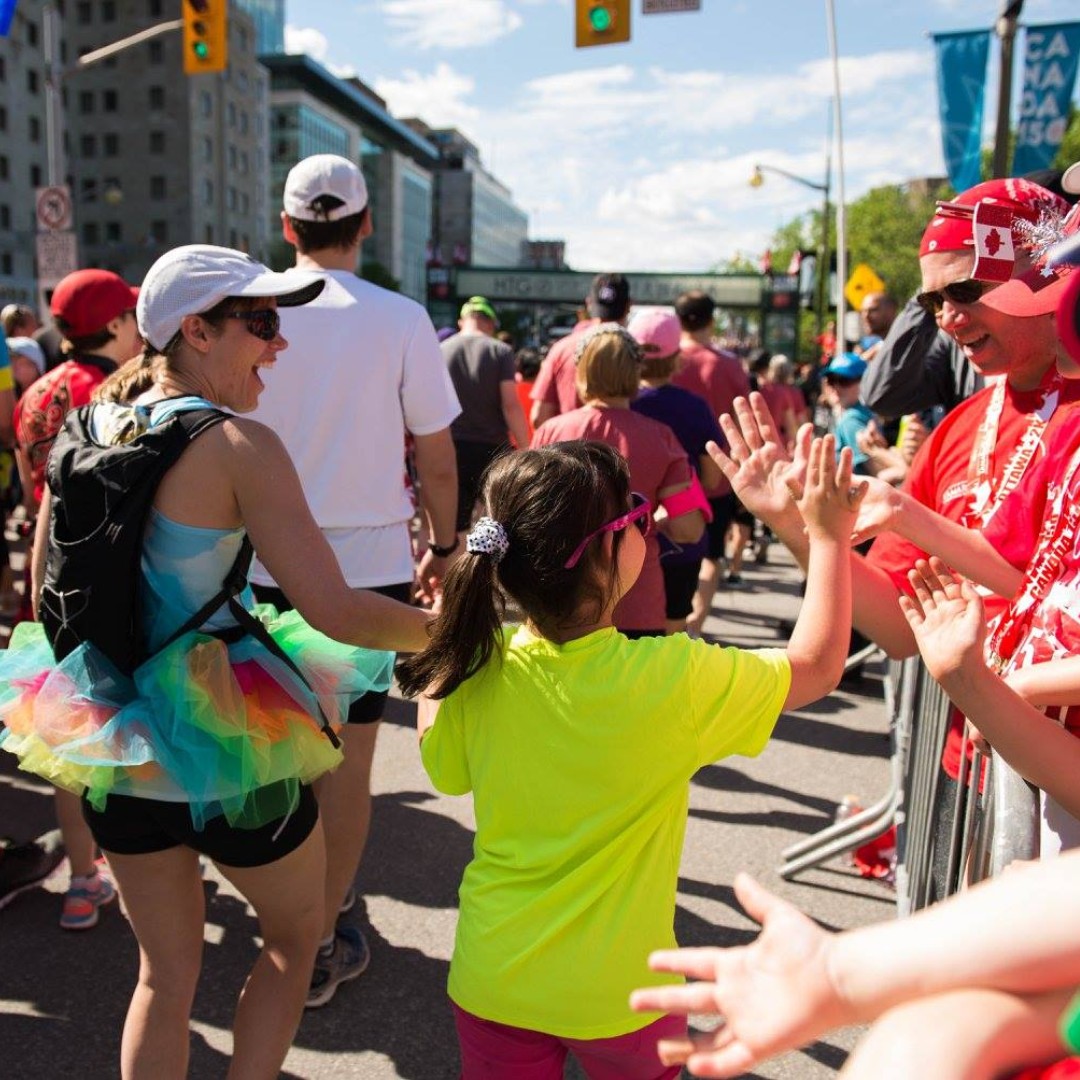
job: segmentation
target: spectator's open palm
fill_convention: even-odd
[[[985,618],[981,599],[972,585],[965,579],[955,577],[942,560],[932,556],[931,561],[919,560],[908,576],[914,593],[914,597],[900,596],[901,608],[911,628],[928,671],[939,681],[969,663],[983,664],[983,647],[985,636]]]
[[[757,517],[772,525],[785,515],[795,513],[794,491],[801,490],[812,431],[808,424],[800,431],[793,456],[789,455],[776,428],[763,397],[755,392],[749,398],[736,398],[733,404],[734,416],[726,413],[718,419],[729,445],[726,453],[714,443],[707,444],[707,450],[729,481],[736,496]]]
[[[735,893],[747,913],[763,926],[761,934],[750,946],[731,948],[690,948],[652,953],[648,963],[653,970],[679,973],[703,981],[634,991],[630,1005],[637,1011],[661,1011],[680,1014],[719,1013],[723,1019],[717,1030],[682,1040],[664,1040],[658,1046],[661,1059],[666,1065],[683,1064],[697,1077],[737,1077],[768,1057],[805,1044],[832,1027],[848,1022],[829,974],[827,955],[831,936],[794,907],[773,894],[744,873],[735,878]]]

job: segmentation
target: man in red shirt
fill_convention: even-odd
[[[629,284],[622,274],[599,274],[594,278],[585,302],[590,318],[577,323],[570,334],[553,345],[544,360],[531,392],[533,404],[530,419],[535,429],[554,416],[571,411],[581,406],[576,385],[575,354],[582,334],[602,322],[614,322],[625,324],[630,305]]]
[[[99,269],[85,269],[67,276],[58,284],[51,300],[51,313],[62,336],[65,361],[35,381],[17,402],[14,416],[17,460],[28,510],[35,515],[44,491],[47,456],[68,412],[88,403],[93,389],[121,364],[135,356],[142,345],[135,318],[137,292],[114,273]],[[56,812],[72,874],[59,919],[62,929],[87,930],[98,923],[98,909],[114,900],[115,889],[110,879],[95,866],[96,846],[82,815],[81,799],[69,791],[55,789]],[[29,608],[30,588],[24,590],[24,607]],[[29,610],[20,614],[30,619]]]
[[[1062,379],[1056,368],[1057,337],[1052,317],[1020,319],[994,309],[981,298],[993,285],[971,280],[974,263],[973,222],[963,211],[988,198],[1001,205],[1064,216],[1069,206],[1049,191],[1021,178],[985,182],[963,193],[933,218],[923,236],[920,259],[923,289],[919,301],[935,311],[938,326],[956,341],[968,361],[985,377],[1002,377],[961,403],[946,416],[917,454],[902,489],[914,500],[952,521],[979,531],[987,528],[1006,497],[1046,454],[1056,431],[1077,421],[1080,381]],[[853,556],[854,625],[896,659],[916,654],[915,640],[896,600],[909,589],[906,572],[927,553],[895,532],[879,535],[866,558]],[[739,487],[740,493],[803,562],[807,554],[802,524],[789,500],[763,498],[764,490]],[[1000,554],[1021,571],[1034,553],[1018,532],[1001,543]],[[951,778],[957,777],[960,744],[959,727],[954,725],[942,764]],[[1001,613],[1008,600],[988,593],[985,599],[988,622]],[[1015,237],[1018,254],[1013,277],[1019,277],[1032,265]],[[938,806],[952,808],[945,793]]]

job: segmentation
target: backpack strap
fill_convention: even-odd
[[[197,630],[220,608],[227,605],[230,612],[244,631],[255,638],[274,655],[291,669],[308,689],[312,689],[302,671],[267,631],[263,623],[252,615],[237,599],[247,585],[248,573],[254,552],[250,539],[245,533],[239,551],[218,592],[176,630],[169,637],[160,647],[160,651],[184,635]],[[321,722],[321,730],[335,748],[341,748],[341,742],[331,726],[319,702],[318,695],[312,690]]]

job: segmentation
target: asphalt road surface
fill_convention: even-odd
[[[381,731],[376,762],[374,827],[358,883],[363,893],[373,957],[368,973],[341,988],[330,1006],[306,1014],[282,1075],[315,1080],[344,1077],[450,1080],[458,1075],[456,1043],[444,989],[453,942],[457,885],[472,848],[471,802],[435,794],[418,763],[412,706],[394,699]],[[870,666],[862,684],[781,719],[771,744],[757,760],[733,758],[702,769],[692,784],[689,823],[679,885],[676,929],[681,944],[735,944],[749,941],[755,929],[735,902],[730,882],[739,869],[747,870],[831,928],[845,928],[895,917],[894,895],[887,885],[861,877],[840,859],[785,883],[776,874],[783,848],[831,823],[837,802],[852,793],[867,806],[887,788],[889,747],[879,664]],[[56,926],[67,873],[62,867],[44,887],[21,896],[0,914],[0,1078],[47,1080],[72,1075],[94,1080],[117,1076],[120,1029],[137,968],[136,944],[117,905],[105,911],[97,929],[67,934]],[[206,886],[209,902],[203,975],[193,1012],[191,1078],[223,1078],[229,1058],[231,1011],[258,948],[257,926],[246,904],[210,869]],[[723,642],[749,646],[776,644],[798,609],[798,576],[784,554],[773,548],[768,565],[746,570],[747,589],[720,591],[707,630]],[[12,769],[9,754],[0,758],[0,832],[25,839],[54,827],[48,787]],[[835,1075],[858,1033],[845,1032],[760,1067],[753,1077],[809,1080]]]

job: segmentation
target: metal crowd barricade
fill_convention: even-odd
[[[917,657],[889,663],[884,683],[886,712],[893,741],[889,790],[872,806],[786,849],[780,873],[785,879],[862,845],[896,824],[897,834],[897,911],[903,916],[954,893],[967,884],[997,873],[1015,859],[1038,857],[1039,794],[994,754],[988,758],[976,750],[969,759],[966,737],[960,751],[960,778],[950,786],[940,765],[950,725],[951,703]],[[985,770],[981,793],[977,779]]]

